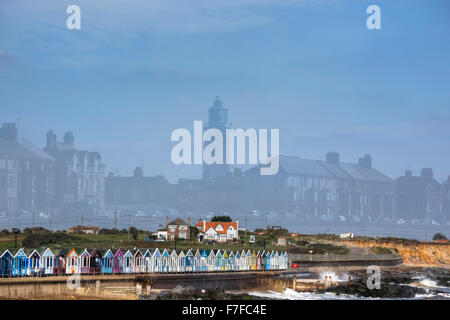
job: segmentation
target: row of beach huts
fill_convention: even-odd
[[[74,249],[66,250],[62,249],[54,250],[47,248],[28,250],[22,249],[0,251],[0,277],[43,276],[75,274],[128,274],[163,273],[211,272],[282,270],[288,268],[288,252],[250,250],[234,251],[207,249],[188,250],[150,249],[117,250],[107,249],[78,250]]]

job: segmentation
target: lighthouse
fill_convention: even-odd
[[[228,121],[228,109],[224,107],[222,102],[217,95],[212,106],[208,110],[208,123],[204,125],[204,130],[208,129],[213,128],[217,129],[221,131],[224,138],[223,145],[223,158],[226,159],[226,140],[226,129],[231,127]],[[223,177],[228,175],[230,171],[229,165],[225,164],[210,164],[210,165],[203,163],[203,179],[207,179]]]

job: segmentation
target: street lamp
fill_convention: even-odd
[[[14,227],[12,231],[14,232],[15,238],[15,247],[14,247],[16,250],[17,246],[17,235],[20,231],[19,229],[15,228]]]

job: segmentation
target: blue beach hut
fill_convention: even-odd
[[[21,248],[14,252],[13,276],[25,276],[27,271],[28,263],[28,257],[23,248]]]
[[[106,252],[106,253],[101,254],[101,273],[104,274],[112,274],[113,270],[113,267],[114,255],[110,248]]]
[[[14,258],[11,252],[7,249],[3,251],[0,251],[0,277],[9,277],[12,275],[13,269]]]

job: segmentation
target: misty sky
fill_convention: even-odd
[[[74,131],[76,147],[101,152],[108,171],[118,170],[122,175],[130,175],[135,166],[142,165],[147,176],[162,172],[173,182],[179,177],[200,177],[200,167],[172,165],[170,159],[170,133],[177,128],[192,129],[194,119],[207,121],[207,111],[216,95],[220,96],[229,113],[230,120],[236,128],[280,128],[280,153],[321,160],[331,150],[340,152],[342,161],[353,162],[366,153],[372,154],[376,168],[396,179],[407,167],[417,172],[423,167],[433,167],[439,181],[450,175],[450,2],[446,0],[401,1],[303,0],[30,0],[0,0],[0,122],[20,120],[20,135],[43,147],[46,132],[52,128],[61,140],[65,130]],[[81,6],[82,30],[66,29],[67,8],[71,3]],[[366,8],[371,4],[380,5],[382,30],[366,29]]]

